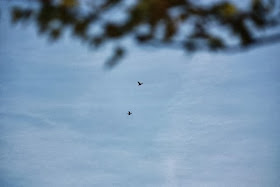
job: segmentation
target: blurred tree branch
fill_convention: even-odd
[[[221,1],[213,3],[208,3],[207,5],[190,0],[135,0],[133,4],[129,4],[127,0],[102,0],[90,1],[68,0],[41,0],[38,7],[14,6],[11,13],[13,23],[32,21],[36,23],[39,33],[49,36],[53,40],[58,40],[66,29],[70,29],[75,36],[87,44],[95,48],[110,43],[112,44],[119,43],[125,38],[131,38],[140,45],[153,45],[159,47],[174,47],[191,52],[203,50],[229,52],[241,51],[252,47],[256,47],[280,41],[280,33],[266,34],[264,31],[279,27],[279,8],[276,0],[250,0],[250,6],[243,8],[239,8],[233,1]],[[108,66],[114,66],[119,59],[125,55],[125,48],[120,46],[116,46],[113,55],[108,61]]]

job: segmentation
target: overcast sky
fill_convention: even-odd
[[[7,11],[1,6],[0,32],[0,186],[18,187],[83,186],[164,186],[168,187],[185,186],[208,186],[271,187],[280,186],[280,143],[279,139],[280,129],[280,62],[279,45],[268,46],[242,53],[231,55],[199,53],[195,55],[187,55],[180,51],[170,50],[140,49],[130,46],[131,50],[127,57],[117,66],[109,71],[103,68],[105,57],[109,54],[110,48],[102,48],[96,53],[88,49],[77,41],[67,37],[56,43],[50,44],[46,38],[38,36],[33,26],[11,26]],[[137,81],[143,82],[143,86],[138,86]],[[128,117],[127,111],[134,113]]]

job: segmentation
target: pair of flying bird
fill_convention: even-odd
[[[142,83],[138,81],[138,86],[140,86],[144,83],[142,81]],[[129,111],[128,112],[127,114],[130,115],[133,113]]]

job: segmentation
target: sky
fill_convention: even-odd
[[[109,71],[104,68],[104,61],[110,52],[110,48],[104,47],[95,52],[70,37],[65,37],[57,43],[51,43],[44,37],[38,36],[35,28],[31,25],[11,25],[7,10],[2,2],[0,24],[0,186],[6,187],[69,186],[136,186],[156,186],[171,187],[188,186],[201,187],[208,186],[271,187],[280,186],[280,143],[279,139],[280,129],[280,75],[279,52],[280,44],[268,46],[236,54],[222,54],[200,53],[190,55],[171,49],[137,48],[131,44],[129,53],[121,63]],[[143,82],[143,86],[138,86],[137,81]],[[134,113],[128,117],[127,111]]]

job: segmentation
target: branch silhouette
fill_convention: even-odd
[[[94,49],[104,45],[111,44],[116,46],[112,56],[108,58],[107,65],[111,67],[115,66],[120,59],[124,56],[127,49],[120,44],[126,38],[133,40],[139,45],[144,46],[151,45],[159,48],[164,47],[169,47],[190,52],[194,52],[204,50],[226,52],[238,52],[280,41],[280,33],[267,35],[264,31],[273,29],[279,27],[279,8],[276,0],[252,0],[249,6],[245,8],[240,8],[234,2],[226,1],[221,1],[214,3],[203,4],[190,0],[137,0],[132,4],[125,0],[109,0],[91,1],[85,4],[85,1],[73,0],[44,0],[36,2],[40,5],[27,7],[22,5],[14,6],[11,12],[13,23],[18,23],[35,22],[39,33],[48,36],[51,40],[55,41],[59,39],[67,29],[72,31],[73,36],[79,39]]]

